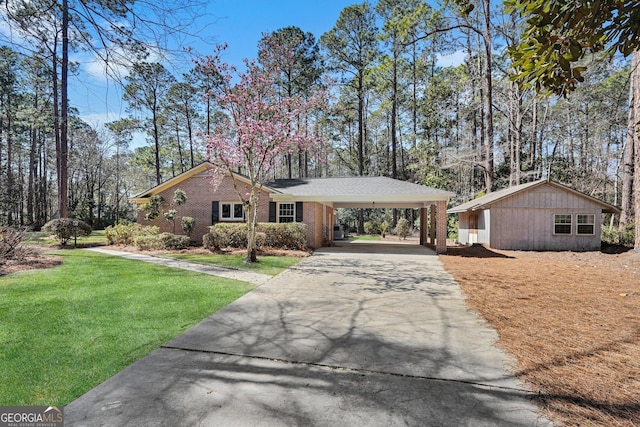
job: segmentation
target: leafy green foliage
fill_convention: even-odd
[[[161,233],[156,235],[151,234],[139,236],[134,239],[134,243],[137,248],[141,250],[175,250],[184,249],[188,247],[190,243],[190,238],[187,236],[177,235],[170,233]]]
[[[410,224],[409,222],[406,218],[402,217],[398,219],[396,226],[396,234],[397,234],[399,238],[406,239],[406,238],[409,234],[410,228]]]
[[[193,231],[194,227],[195,229],[196,222],[194,218],[189,216],[185,216],[181,218],[181,227],[184,233],[185,232],[189,237]]]
[[[69,218],[62,218],[58,219],[55,219],[45,224],[42,228],[43,231],[53,234],[60,243],[63,246],[67,244],[70,239],[79,236],[88,236],[92,231],[91,226],[83,221]]]
[[[110,245],[120,245],[125,246],[134,244],[136,238],[140,236],[154,236],[159,234],[159,228],[156,226],[145,226],[135,223],[122,223],[114,226],[110,226],[105,229],[105,235]]]
[[[616,227],[612,229],[606,225],[602,229],[602,241],[611,244],[618,244],[630,247],[634,247],[635,237],[635,222],[631,222],[622,230],[620,230]]]
[[[258,247],[263,246],[272,248],[291,249],[304,249],[306,246],[306,224],[300,223],[258,223],[256,233]],[[219,223],[209,228],[210,232],[203,237],[203,246],[213,252],[225,247],[245,248],[247,244],[247,229],[246,224],[234,223]]]
[[[590,52],[601,53],[610,58],[618,51],[627,57],[640,47],[640,9],[636,0],[604,0],[600,1],[562,0],[505,0],[508,11],[519,14],[527,20],[521,42],[509,50],[517,73],[514,78],[541,91],[551,92],[560,95],[565,95],[575,89],[578,83],[583,81],[584,66],[574,65]]]

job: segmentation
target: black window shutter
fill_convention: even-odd
[[[276,222],[276,202],[269,202],[269,222]]]
[[[303,202],[296,202],[295,207],[296,210],[295,215],[295,221],[298,222],[303,222]]]
[[[214,224],[219,221],[219,201],[212,201],[212,224]]]

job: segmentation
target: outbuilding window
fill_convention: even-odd
[[[572,215],[560,214],[555,214],[554,217],[554,234],[559,235],[570,235],[572,231]]]
[[[220,203],[221,215],[221,219],[224,221],[244,221],[244,207],[242,203]]]
[[[576,217],[577,226],[577,230],[576,235],[595,235],[595,215],[591,214],[577,214]]]

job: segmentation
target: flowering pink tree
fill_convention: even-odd
[[[224,114],[224,118],[218,122],[207,137],[208,159],[214,166],[214,187],[220,183],[223,176],[231,176],[240,200],[244,201],[248,241],[246,262],[256,262],[256,232],[257,214],[262,187],[277,164],[283,157],[300,150],[316,153],[323,144],[320,138],[310,135],[296,125],[300,117],[320,107],[322,95],[319,91],[313,96],[289,96],[278,89],[278,82],[284,66],[294,61],[294,53],[285,48],[271,49],[270,54],[278,57],[270,61],[262,61],[261,66],[252,61],[245,60],[246,72],[240,73],[233,67],[221,61],[222,45],[215,55],[206,58],[205,65],[212,73],[222,77],[221,82],[210,93]],[[251,182],[248,187],[237,182],[236,173],[241,173]]]

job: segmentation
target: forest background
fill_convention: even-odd
[[[485,0],[434,5],[420,0],[383,0],[346,6],[331,31],[315,35],[293,25],[264,34],[258,46],[258,67],[275,45],[289,49],[296,58],[274,83],[283,95],[306,98],[321,90],[331,95],[326,105],[297,117],[296,131],[321,138],[325,142],[319,157],[300,150],[287,153],[270,173],[273,179],[361,175],[382,175],[454,191],[459,202],[506,187],[545,178],[556,180],[623,209],[622,217],[605,217],[608,240],[633,244],[633,200],[638,204],[639,183],[634,186],[634,139],[638,140],[634,100],[640,97],[637,62],[625,48],[603,55],[604,46],[560,56],[572,63],[559,65],[572,71],[573,87],[565,88],[524,85],[513,77],[528,71],[516,54],[530,35],[531,22],[515,7]],[[221,81],[206,65],[206,53],[167,45],[168,34],[178,37],[190,33],[189,2],[154,2],[67,0],[5,1],[0,16],[6,29],[0,37],[0,224],[26,226],[37,229],[54,217],[74,217],[98,229],[134,217],[134,208],[126,198],[182,173],[206,159],[206,136],[228,119],[209,94]],[[121,84],[128,114],[99,128],[83,122],[68,95],[68,75],[78,69],[68,55],[75,50],[89,50],[100,56],[114,81]],[[463,55],[460,65],[442,67],[437,59],[454,52]],[[191,68],[177,73],[171,68],[179,55]]]

